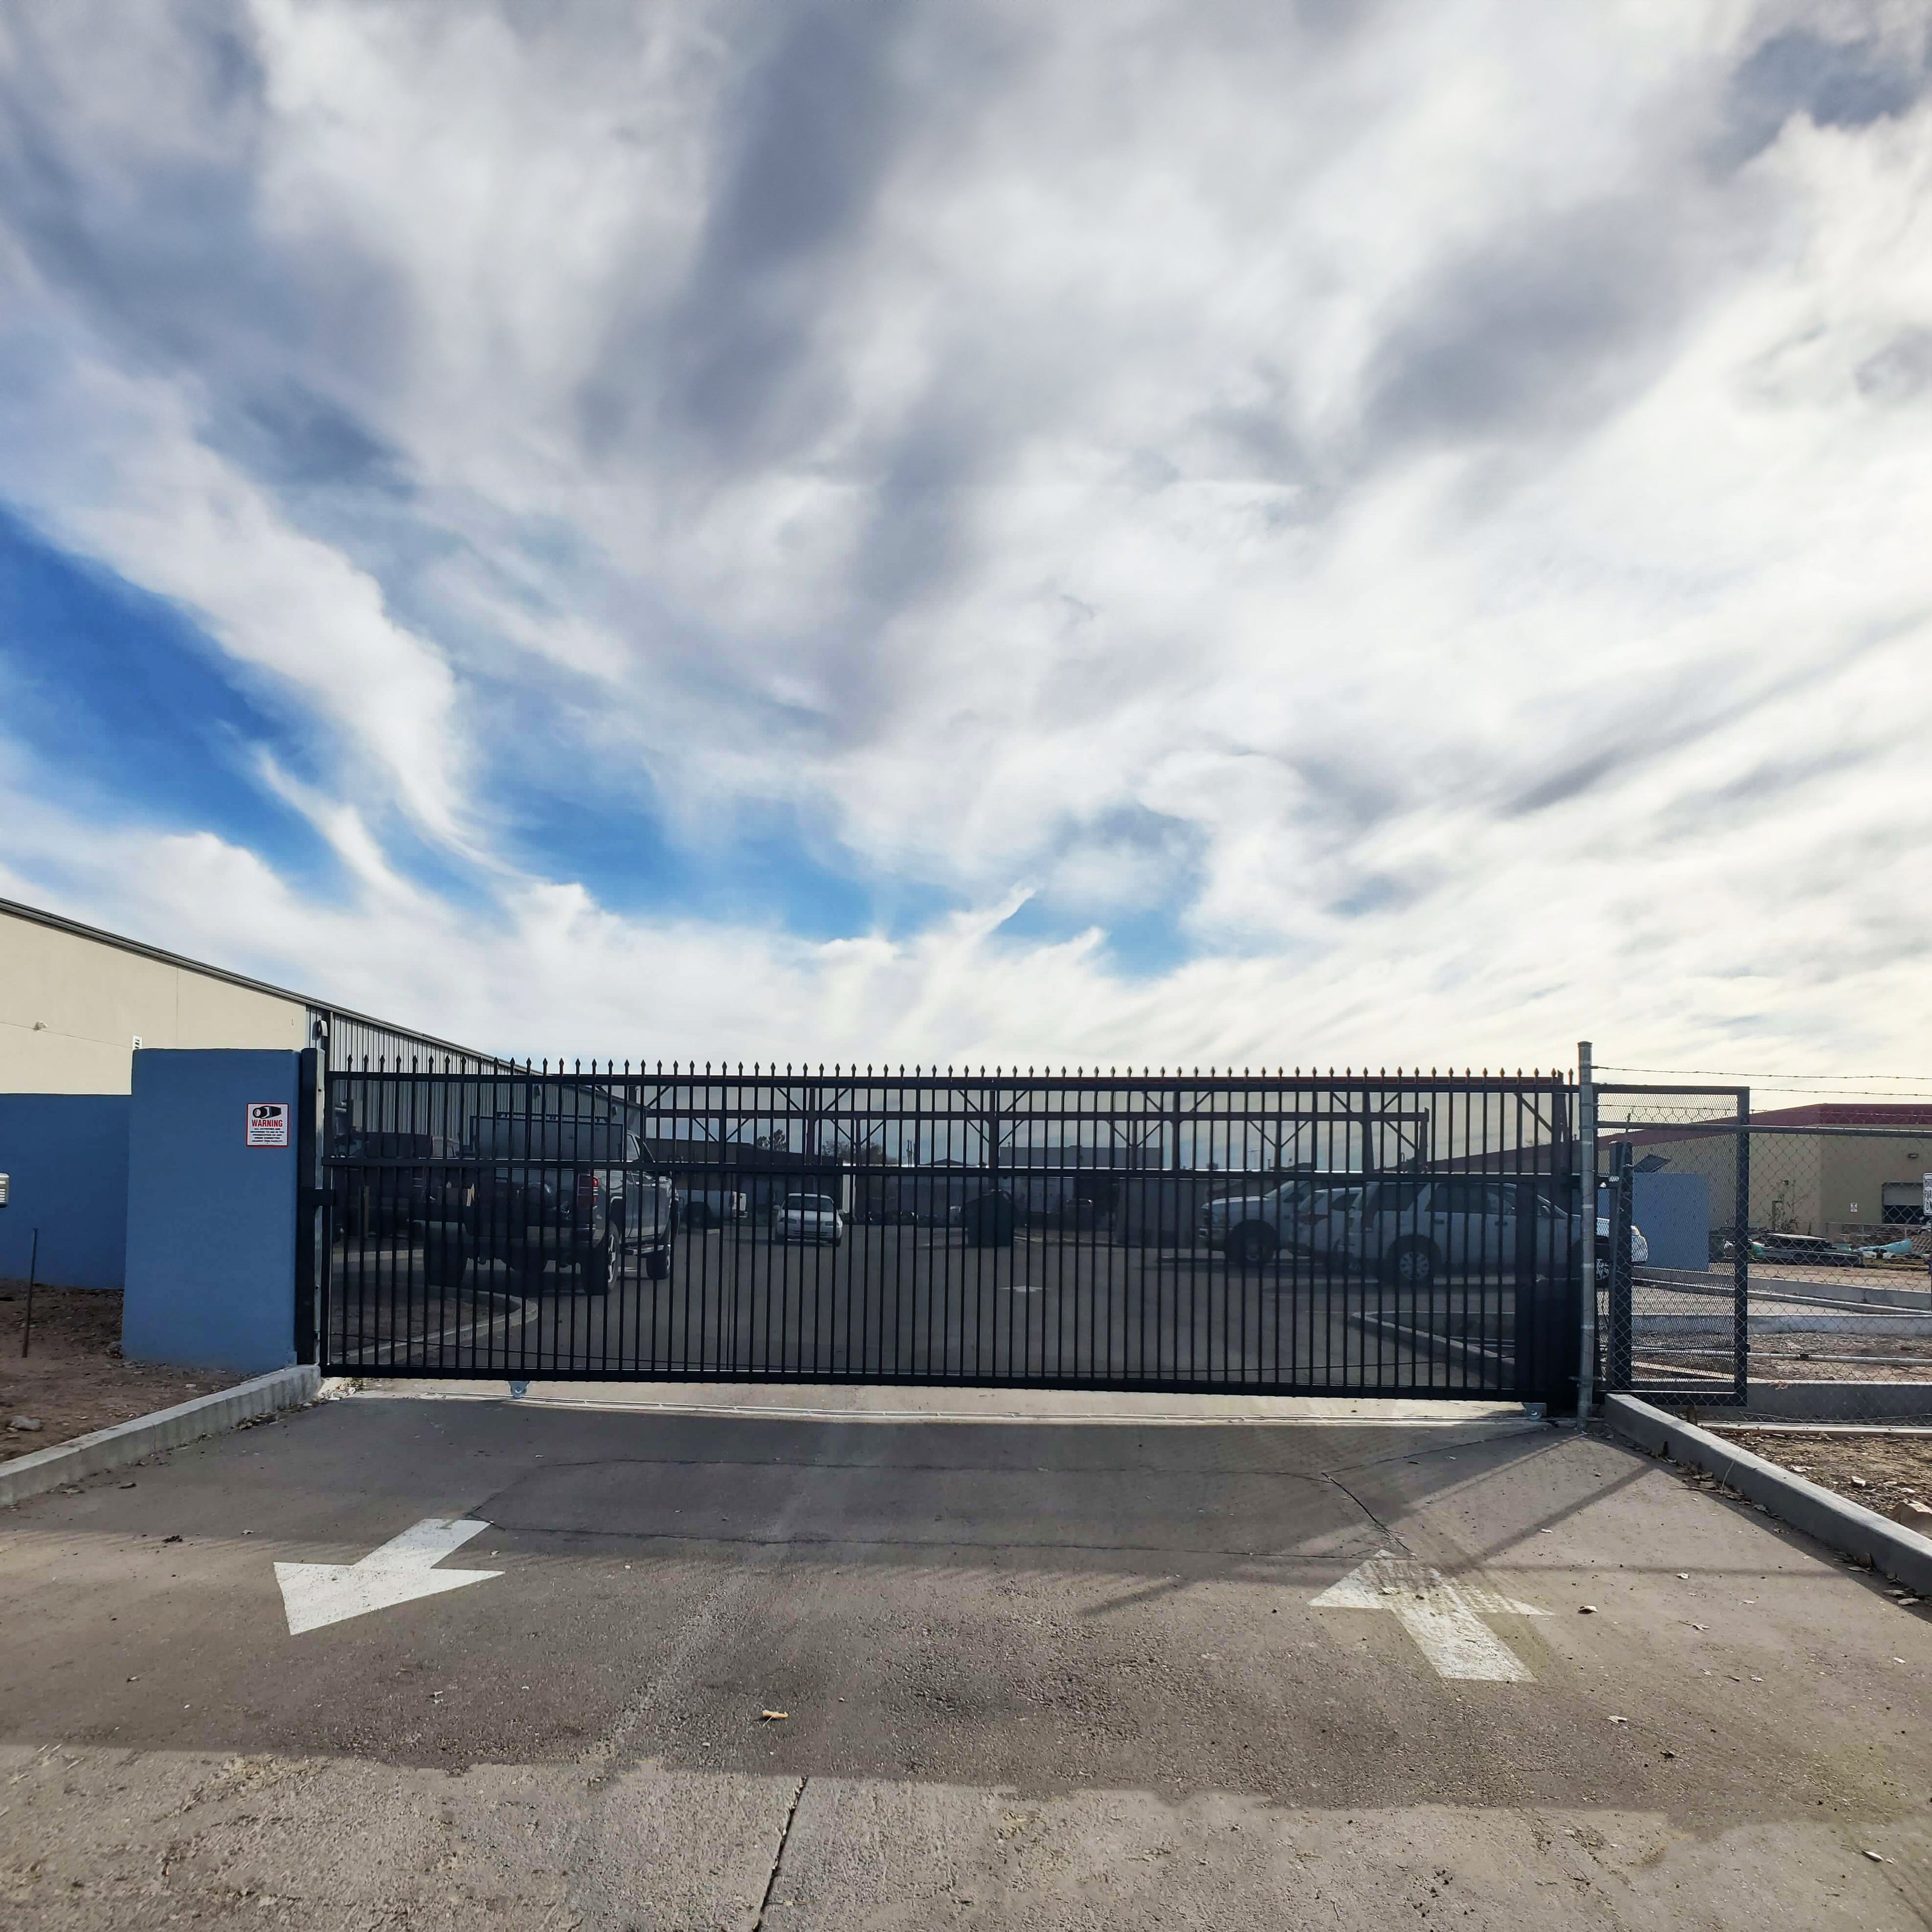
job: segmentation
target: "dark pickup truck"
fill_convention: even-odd
[[[524,1292],[538,1291],[548,1268],[574,1274],[590,1294],[607,1292],[623,1250],[641,1251],[646,1277],[660,1280],[668,1276],[675,1224],[675,1194],[670,1179],[653,1171],[638,1134],[619,1123],[554,1116],[496,1114],[476,1120],[465,1150],[470,1173],[455,1217],[429,1226],[425,1246],[430,1286],[456,1286],[470,1261],[504,1262]]]
[[[355,1178],[339,1184],[335,1198],[340,1229],[349,1234],[400,1234],[412,1232],[448,1213],[442,1204],[451,1184],[450,1162],[462,1156],[460,1144],[439,1136],[424,1133],[356,1130],[341,1134],[330,1145],[332,1160],[354,1166]]]

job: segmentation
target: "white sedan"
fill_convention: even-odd
[[[787,1196],[772,1213],[772,1238],[778,1243],[812,1241],[838,1245],[843,1237],[844,1219],[831,1198],[821,1195],[795,1194]]]

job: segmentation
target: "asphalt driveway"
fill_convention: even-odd
[[[1811,1546],[1617,1445],[1492,1414],[1462,1422],[1054,1421],[608,1412],[580,1406],[356,1397],[218,1440],[0,1516],[0,1924],[95,1928],[166,1924],[559,1927],[1300,1924],[1912,1926],[1932,1918],[1927,1622]],[[291,1635],[290,1593],[311,1587],[368,1606]],[[387,1579],[438,1569],[482,1580],[393,1601]],[[364,1561],[421,1525],[450,1550]]]

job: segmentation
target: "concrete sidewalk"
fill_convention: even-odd
[[[1509,1417],[1115,1421],[770,1414],[391,1397],[343,1401],[176,1453],[167,1466],[22,1504],[0,1538],[0,1923],[88,1928],[161,1924],[584,1928],[1288,1925],[1913,1927],[1932,1909],[1928,1626],[1863,1578],[1628,1448]],[[274,1564],[352,1565],[418,1523],[481,1522],[443,1564],[486,1579],[291,1635]],[[1521,1674],[1457,1675],[1502,1652]]]

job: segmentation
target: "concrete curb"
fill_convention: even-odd
[[[1832,1547],[1864,1562],[1905,1586],[1932,1595],[1932,1540],[1672,1414],[1628,1395],[1611,1394],[1604,1400],[1604,1419],[1614,1430],[1637,1445],[1714,1475],[1790,1525]]]
[[[88,1477],[136,1463],[150,1455],[232,1429],[241,1424],[314,1401],[320,1385],[319,1372],[313,1364],[285,1368],[213,1394],[0,1464],[0,1508]]]

